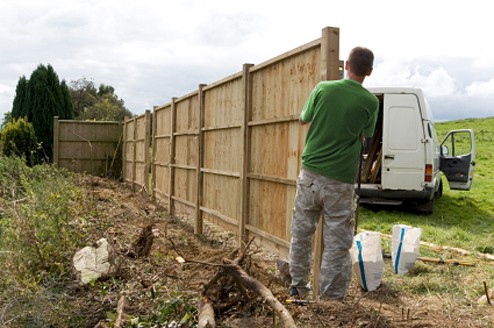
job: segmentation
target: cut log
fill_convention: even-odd
[[[280,319],[283,327],[290,328],[296,328],[296,325],[292,317],[288,311],[274,296],[270,290],[257,280],[249,275],[238,265],[232,261],[224,258],[225,266],[225,270],[235,277],[236,280],[241,281],[243,285],[263,298],[268,305],[272,308],[275,313]]]
[[[199,306],[198,309],[199,313],[198,322],[198,328],[214,328],[216,327],[215,322],[215,315],[214,310],[212,304],[208,299],[209,298],[204,297],[201,301]]]

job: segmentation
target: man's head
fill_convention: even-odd
[[[362,47],[354,47],[350,52],[348,59],[346,63],[346,68],[350,74],[360,77],[364,78],[372,73],[373,67],[374,55],[372,51],[366,48]]]

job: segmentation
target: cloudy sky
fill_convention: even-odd
[[[0,0],[0,119],[11,109],[17,83],[21,75],[28,77],[39,64],[51,64],[60,77],[68,83],[83,77],[90,79],[97,85],[101,83],[114,86],[117,94],[134,114],[140,114],[156,105],[168,103],[172,97],[179,97],[196,90],[199,83],[209,84],[240,71],[244,63],[258,64],[320,37],[322,28],[329,26],[340,28],[340,59],[345,59],[349,50],[356,45],[371,47],[376,57],[374,73],[365,81],[364,86],[411,86],[424,88],[436,120],[440,121],[476,117],[494,116],[494,42],[490,41],[494,28],[493,15],[488,1],[418,0],[407,2],[388,0],[319,1],[265,0],[236,1],[206,0]]]

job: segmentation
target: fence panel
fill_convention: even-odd
[[[93,175],[119,178],[122,174],[121,158],[122,132],[122,125],[118,122],[92,122],[68,120],[60,120],[56,116],[54,119],[54,155],[53,160],[54,164],[72,171],[81,173],[85,172]]]
[[[249,189],[248,209],[246,227],[249,234],[265,240],[267,242],[287,249],[290,236],[290,223],[296,187],[295,181],[300,169],[300,160],[306,129],[301,127],[298,121],[300,111],[312,89],[320,79],[320,66],[321,62],[320,49],[321,41],[317,40],[250,69],[252,84],[252,102],[250,119],[248,125],[250,140],[250,150],[248,167]]]
[[[146,110],[145,114],[124,120],[124,138],[125,144],[123,158],[124,175],[123,176],[124,181],[132,183],[132,187],[139,186],[149,193],[149,178],[150,128],[151,120],[150,111]]]
[[[174,112],[175,120],[173,136],[174,157],[172,163],[171,179],[173,179],[172,202],[170,205],[172,212],[179,210],[189,214],[194,213],[196,204],[197,188],[197,177],[199,146],[198,138],[199,132],[199,115],[200,111],[199,102],[199,93],[195,92],[174,101]]]
[[[238,73],[214,84],[204,87],[204,123],[202,127],[203,146],[201,151],[203,155],[202,180],[202,201],[200,205],[201,213],[207,221],[213,222],[228,229],[236,232],[241,216],[241,196],[242,192],[240,178],[243,167],[243,139],[242,128],[244,112],[244,96],[243,77],[242,73]]]
[[[153,143],[152,182],[152,196],[162,200],[167,200],[169,196],[169,190],[170,182],[169,177],[171,146],[171,109],[172,107],[170,103],[161,107],[155,107],[153,113]]]

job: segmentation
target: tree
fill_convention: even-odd
[[[51,65],[45,66],[40,64],[32,73],[28,81],[24,76],[19,79],[13,104],[12,117],[16,119],[22,117],[26,117],[28,121],[32,123],[35,131],[37,140],[41,143],[42,149],[44,152],[43,156],[51,160],[52,155],[53,121],[53,117],[57,116],[61,119],[74,119],[74,112],[68,88],[64,81],[60,82],[58,76]]]
[[[94,105],[97,101],[97,90],[95,87],[93,82],[89,80],[85,77],[70,82],[69,90],[71,97],[74,110],[75,117],[77,118],[88,108]]]
[[[27,102],[27,97],[28,81],[25,76],[21,76],[16,87],[16,95],[13,102],[12,117],[23,117],[28,115],[27,106],[26,108]]]
[[[85,120],[112,121],[123,121],[124,117],[133,115],[126,107],[125,109],[124,101],[115,94],[115,88],[109,85],[100,84],[97,90],[92,81],[84,77],[82,78],[71,82],[70,87],[70,91],[73,105],[76,115],[76,119]]]

